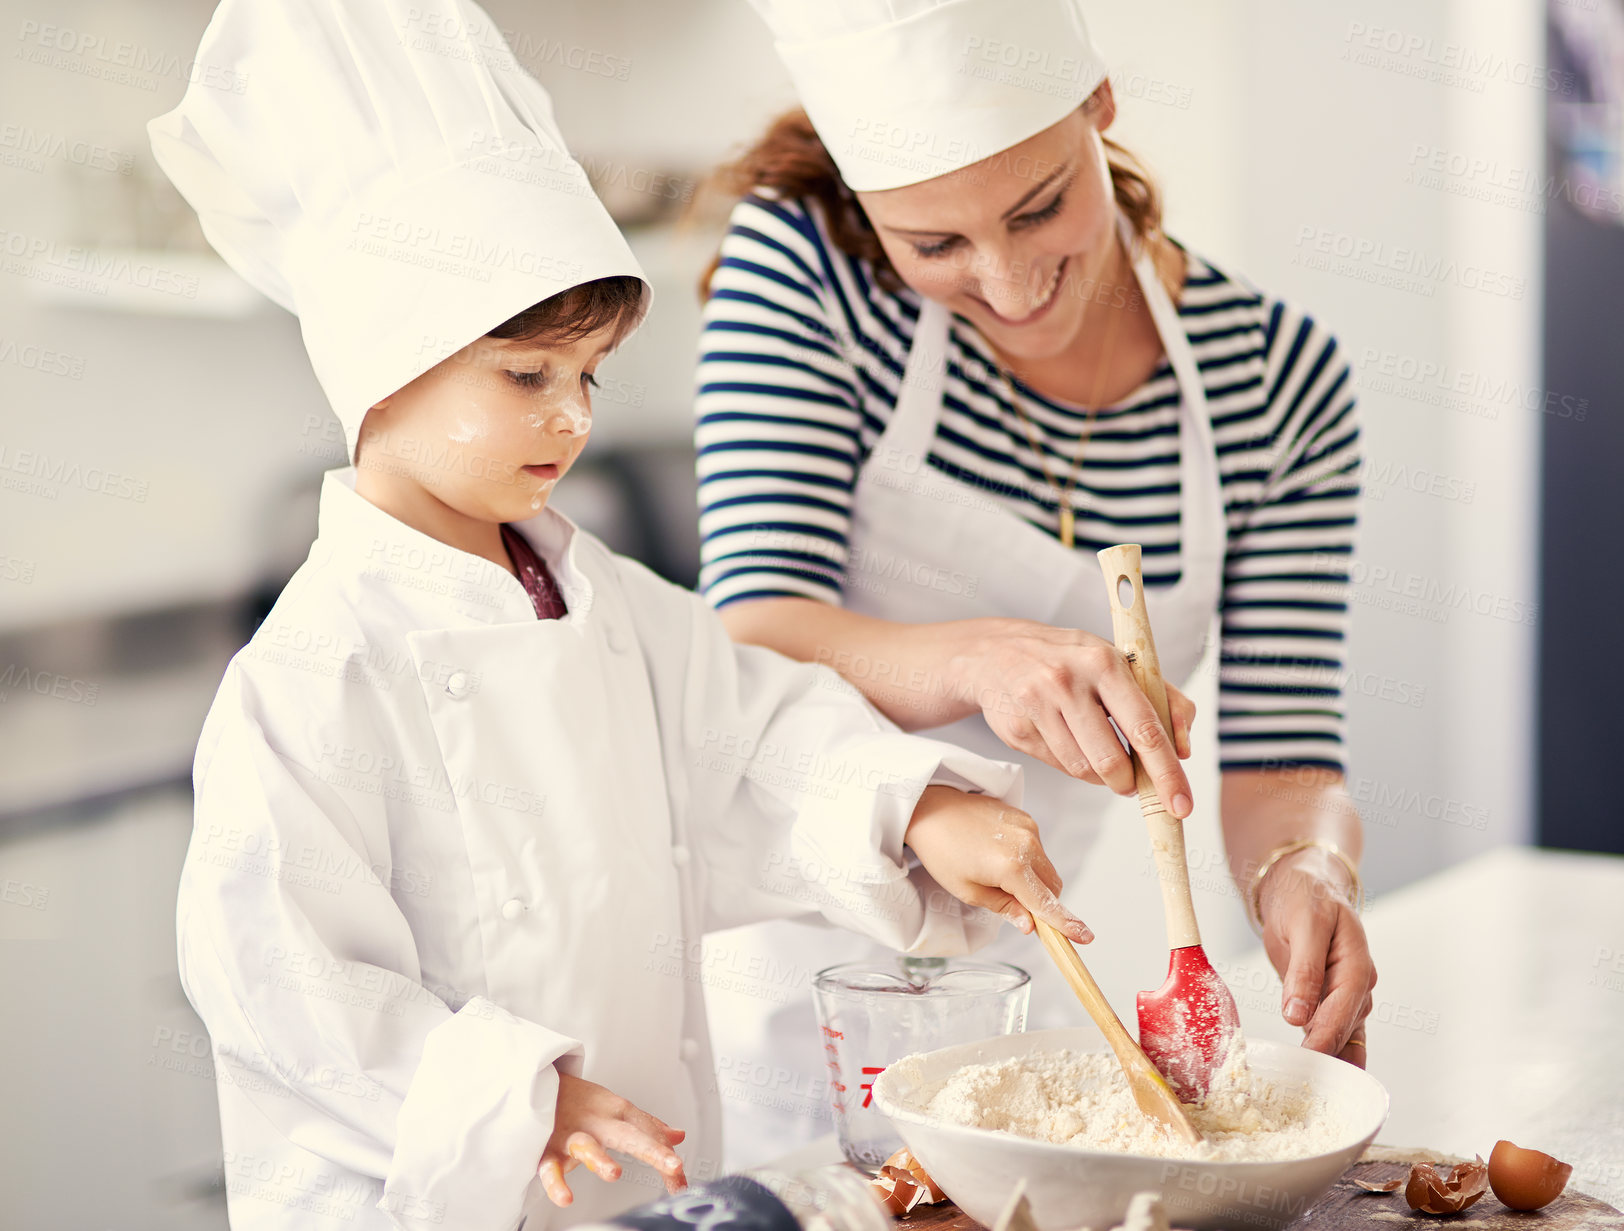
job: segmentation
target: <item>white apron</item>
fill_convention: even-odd
[[[972,486],[949,477],[926,464],[940,416],[952,314],[938,302],[925,300],[893,417],[860,473],[856,484],[844,605],[847,609],[898,622],[927,623],[982,617],[1020,617],[1112,638],[1112,619],[1100,569],[1092,552],[1065,548],[1057,539]],[[1220,475],[1205,391],[1188,337],[1147,253],[1137,252],[1132,266],[1180,388],[1181,577],[1172,588],[1145,591],[1163,673],[1176,684],[1188,681],[1200,659],[1221,595],[1226,538]],[[1014,761],[1025,769],[1024,808],[1038,820],[1047,850],[1066,884],[1075,884],[1114,795],[1104,787],[1081,782],[1004,745],[979,714],[931,731],[931,735],[973,751]],[[818,1065],[815,1019],[809,991],[770,1013],[746,1001],[713,1018],[721,1052],[779,1071],[802,1074]],[[772,923],[727,934],[730,953],[746,946],[806,971],[861,957],[888,962],[889,953],[857,938],[794,923]],[[1076,1025],[1077,1005],[1052,963],[1036,960],[1032,939],[1006,927],[977,957],[1012,962],[1033,974],[1029,1029]],[[762,1154],[827,1130],[827,1122],[795,1125],[762,1112],[763,1101],[729,1103],[729,1156],[734,1162],[758,1157],[741,1151],[741,1139],[761,1143]],[[1132,236],[1123,226],[1124,241],[1134,252]]]

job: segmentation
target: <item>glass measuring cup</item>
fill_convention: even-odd
[[[900,956],[895,967],[867,962],[848,963],[821,970],[814,980],[814,996],[824,1053],[830,1072],[830,1101],[841,1150],[849,1161],[873,1174],[903,1142],[872,1101],[872,1083],[887,1065],[906,1055],[1024,1030],[1031,980],[1026,971],[1006,963]]]

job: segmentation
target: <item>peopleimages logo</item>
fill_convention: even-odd
[[[455,231],[411,219],[363,212],[354,219],[350,246],[370,254],[417,264],[447,262],[447,269],[459,265],[489,277],[489,269],[502,269],[562,282],[579,275],[580,267],[578,263],[469,232]]]
[[[36,450],[17,449],[0,442],[0,488],[54,500],[67,488],[76,488],[93,494],[144,503],[149,495],[148,481]]]
[[[99,684],[67,676],[57,672],[33,669],[11,662],[0,673],[0,703],[8,701],[14,692],[27,693],[92,706],[96,705],[99,695]]]
[[[1463,582],[1384,565],[1347,560],[1324,553],[1315,553],[1310,567],[1315,571],[1328,575],[1327,585],[1339,590],[1346,585],[1354,587],[1354,601],[1361,601],[1358,591],[1381,592],[1394,599],[1408,600],[1413,606],[1402,608],[1403,613],[1420,615],[1445,623],[1449,612],[1462,611],[1481,616],[1529,626],[1538,623],[1538,603],[1473,586]],[[1331,581],[1329,575],[1346,567],[1346,582]],[[1375,603],[1370,605],[1385,607],[1387,603]]]
[[[100,170],[128,176],[133,170],[135,160],[133,154],[79,138],[71,138],[63,134],[35,129],[30,126],[9,123],[0,125],[0,150],[13,152],[20,158],[31,161],[29,169],[37,171],[44,169],[42,159],[51,159],[92,170]]]
[[[157,90],[158,78],[169,78],[240,95],[247,91],[248,75],[226,67],[187,58],[167,50],[146,47],[127,40],[111,40],[102,34],[55,24],[24,19],[19,29],[16,59],[46,67],[80,74],[153,92]]]
[[[867,576],[872,580],[893,581],[963,597],[974,597],[979,588],[979,577],[933,564],[927,560],[914,560],[894,552],[871,550],[855,546],[850,549],[848,565],[850,571]]]
[[[402,30],[402,41],[413,49],[465,60],[479,59],[497,67],[511,67],[513,59],[533,70],[545,68],[565,69],[622,81],[630,79],[632,60],[597,49],[534,35],[521,28],[503,28],[466,12],[415,7],[408,8]]]
[[[0,364],[10,364],[46,375],[61,376],[76,380],[82,379],[87,365],[82,357],[68,354],[36,344],[0,336]]]
[[[1588,211],[1624,215],[1624,193],[1597,182],[1506,164],[1497,159],[1417,142],[1412,145],[1406,182],[1458,196],[1544,215],[1547,201],[1564,200]]]
[[[1570,96],[1576,91],[1576,75],[1491,50],[1485,50],[1408,31],[1350,21],[1341,58],[1362,66],[1379,68],[1439,84],[1459,86],[1480,94],[1489,80]]]
[[[1388,489],[1401,489],[1445,500],[1470,504],[1475,499],[1477,483],[1404,462],[1382,461],[1366,456],[1355,471],[1365,496],[1380,500]],[[1344,476],[1339,474],[1334,478],[1341,480]]]
[[[80,287],[90,292],[105,294],[108,283],[118,283],[145,290],[195,299],[200,288],[197,275],[181,273],[145,258],[120,251],[98,249],[14,231],[0,230],[0,257],[8,258],[4,264],[5,271],[26,277]]]
[[[1305,223],[1298,228],[1293,263],[1431,297],[1438,285],[1453,286],[1520,301],[1527,291],[1526,278],[1478,264],[1430,254],[1420,250]]]
[[[1447,362],[1366,346],[1359,357],[1361,392],[1386,392],[1406,399],[1439,405],[1489,419],[1498,418],[1499,407],[1512,407],[1582,423],[1588,414],[1589,398],[1524,385],[1506,376],[1481,373],[1455,367]]]
[[[923,129],[879,119],[860,117],[853,120],[845,152],[890,164],[913,166],[963,166],[977,161],[984,156],[973,143],[961,135],[933,129]]]

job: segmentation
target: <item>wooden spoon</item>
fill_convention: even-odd
[[[1125,1028],[1068,939],[1046,922],[1034,916],[1037,934],[1090,1017],[1105,1037],[1122,1067],[1135,1102],[1143,1113],[1160,1123],[1186,1144],[1198,1144],[1203,1139],[1171,1086]]]

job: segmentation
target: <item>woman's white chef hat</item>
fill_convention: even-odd
[[[517,61],[501,31],[480,7],[465,0],[222,0],[205,32],[182,103],[148,125],[157,161],[199,215],[204,233],[223,258],[252,285],[300,318],[303,338],[317,377],[343,426],[353,459],[362,418],[371,406],[523,309],[584,282],[625,274],[647,281],[623,237],[564,144],[546,91]]]
[[[803,105],[848,186],[859,191],[885,190],[931,179],[992,156],[1057,123],[1086,99],[1107,75],[1105,66],[1090,40],[1078,0],[750,0],[767,22]]]

